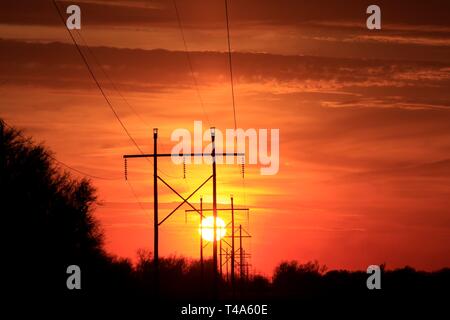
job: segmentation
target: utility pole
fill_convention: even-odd
[[[229,276],[228,261],[228,248],[226,248],[225,256],[226,258],[226,281],[228,284]]]
[[[187,201],[212,178],[213,182],[213,214],[214,218],[213,261],[213,293],[215,297],[217,297],[218,279],[219,281],[217,263],[217,225],[216,221],[217,217],[217,187],[216,156],[245,156],[245,153],[216,153],[215,144],[215,127],[210,127],[212,146],[212,150],[210,154],[207,153],[167,154],[157,152],[157,148],[158,128],[153,128],[154,148],[154,154],[140,154],[126,155],[122,156],[125,160],[125,168],[127,168],[127,159],[132,158],[153,158],[154,184],[154,261],[156,281],[155,282],[157,287],[159,284],[159,250],[158,227],[164,222],[178,209],[185,203],[188,205],[202,216],[203,214]],[[199,187],[186,198],[182,196],[162,178],[157,174],[158,168],[158,157],[173,157],[171,156],[188,157],[194,157],[199,156],[204,157],[208,156],[212,158],[212,175],[205,180]],[[158,179],[167,186],[167,187],[180,197],[183,201],[162,220],[158,221],[158,187],[157,189]]]
[[[223,267],[222,261],[223,259],[222,258],[223,254],[222,249],[222,239],[220,239],[219,242],[220,246],[219,244],[219,260],[220,276],[222,279],[223,275],[223,270],[222,265]]]
[[[242,225],[239,225],[239,229],[240,247],[240,277],[242,282],[243,280],[243,262],[244,264],[243,258],[243,254],[242,237]]]
[[[246,211],[248,215],[250,210],[249,208],[235,208],[234,203],[234,198],[232,195],[230,198],[231,202],[231,206],[228,208],[215,208],[219,212],[226,212],[231,211],[231,220],[226,226],[231,228],[231,235],[223,237],[226,238],[231,238],[231,243],[224,240],[226,239],[221,239],[221,246],[227,245],[226,250],[230,249],[229,252],[227,251],[225,262],[224,263],[221,255],[220,265],[226,264],[227,272],[227,283],[228,281],[228,261],[230,261],[230,278],[234,296],[235,292],[236,280],[236,265],[239,260],[240,259],[236,259],[236,253],[239,253],[240,249],[236,250],[235,238],[241,238],[241,247],[242,245],[242,238],[249,238],[251,237],[248,232],[243,229],[241,230],[246,233],[243,236],[242,231],[240,235],[237,234],[235,220],[235,213],[237,212]],[[202,203],[200,202],[202,214],[213,211],[213,209],[209,208],[203,208]],[[186,209],[185,212],[188,213],[197,212],[196,210]],[[200,256],[202,256],[203,245],[200,252]],[[223,256],[223,247],[220,252]],[[200,219],[202,219],[203,215]]]
[[[203,202],[201,197],[200,200],[200,227],[201,231],[200,240],[200,270],[202,283],[203,285],[204,273],[204,269],[203,250],[203,207]]]
[[[217,258],[217,201],[216,178],[216,162],[215,139],[215,129],[214,126],[211,130],[212,152],[211,154],[212,158],[213,183],[213,279],[214,277],[213,284],[213,293],[214,297],[218,297],[218,281]]]
[[[159,292],[159,250],[158,220],[159,222],[158,215],[158,195],[157,172],[157,163],[158,157],[156,156],[153,159],[153,177],[154,189],[153,187],[154,193],[154,264],[155,284],[155,288],[157,295]],[[158,129],[154,127],[153,131],[154,155],[158,155],[157,154],[157,147]]]
[[[233,196],[231,196],[231,220],[232,225],[231,226],[232,232],[231,237],[232,235],[231,243],[232,241],[231,250],[231,282],[233,293],[233,297],[235,293],[235,270],[234,272],[235,264],[235,239],[234,232],[235,234],[234,214],[234,205]]]

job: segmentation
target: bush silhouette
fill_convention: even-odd
[[[65,284],[67,265],[76,264],[86,271],[87,280],[90,274],[90,265],[100,265],[106,261],[106,256],[102,248],[103,236],[98,223],[93,216],[94,204],[96,200],[95,189],[87,179],[75,180],[66,172],[62,172],[53,162],[51,154],[43,145],[34,143],[30,138],[26,138],[20,131],[8,127],[1,121],[0,128],[0,192],[2,196],[2,215],[5,220],[10,241],[8,247],[11,272],[17,274],[15,286],[18,290],[25,291],[45,288],[49,292],[53,290],[61,291]]]
[[[19,293],[22,297],[27,294],[66,296],[106,297],[111,296],[148,298],[154,296],[155,276],[152,253],[140,250],[136,264],[127,259],[118,258],[106,253],[103,248],[103,232],[93,214],[96,202],[96,193],[91,181],[84,179],[75,179],[58,167],[49,151],[41,144],[37,144],[17,130],[9,127],[0,121],[0,203],[3,231],[6,241],[6,251],[2,253],[6,272],[6,282],[11,285],[11,293]],[[435,272],[421,272],[409,267],[388,271],[382,266],[382,289],[379,294],[366,288],[367,275],[365,271],[334,270],[329,272],[317,262],[300,263],[296,261],[281,262],[275,269],[272,280],[260,275],[250,275],[249,279],[241,280],[237,274],[235,291],[223,278],[219,286],[221,299],[278,301],[311,299],[322,303],[324,298],[331,300],[339,298],[354,302],[376,298],[392,300],[400,299],[437,299],[448,297],[447,291],[450,286],[450,269],[446,268]],[[180,257],[160,257],[160,298],[172,300],[211,300],[211,287],[213,276],[212,260],[206,260],[202,269],[199,261]],[[75,292],[66,289],[66,268],[71,264],[80,265],[82,272],[82,290]]]
[[[325,267],[320,266],[317,261],[304,264],[300,264],[296,261],[292,261],[288,262],[283,262],[279,264],[275,270],[273,278],[273,285],[277,296],[284,297],[292,297],[308,295],[312,296],[316,294],[322,285],[322,279],[321,275],[325,271]]]

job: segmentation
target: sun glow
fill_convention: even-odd
[[[199,233],[205,241],[213,241],[214,237],[214,220],[213,216],[210,216],[203,219],[201,224],[199,227]],[[219,240],[225,236],[226,234],[226,225],[224,221],[224,220],[217,216],[216,221],[216,239]]]

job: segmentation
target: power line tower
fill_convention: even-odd
[[[218,280],[219,282],[218,269],[217,234],[217,183],[216,156],[225,157],[233,156],[235,157],[239,156],[244,157],[245,153],[216,153],[215,136],[215,127],[210,127],[211,139],[211,153],[183,153],[185,154],[158,153],[157,145],[158,135],[158,128],[153,128],[153,154],[129,154],[123,155],[125,163],[125,177],[127,180],[127,159],[134,158],[153,158],[154,209],[154,257],[155,279],[155,287],[157,295],[159,291],[159,242],[158,227],[163,223],[185,203],[202,216],[204,215],[191,204],[188,200],[212,178],[213,188],[213,217],[214,222],[213,229],[213,273],[214,277],[213,284],[213,293],[217,298]],[[212,175],[207,178],[201,185],[186,198],[185,198],[171,186],[162,178],[158,174],[158,158],[163,157],[167,158],[172,156],[185,157],[211,157],[212,169]],[[167,215],[163,220],[159,221],[158,210],[158,180],[160,181],[183,200],[180,204]]]

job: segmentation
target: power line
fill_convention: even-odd
[[[116,92],[129,108],[140,120],[144,125],[148,126],[148,125],[135,109],[123,95],[119,90],[115,83],[108,74],[100,63],[88,44],[87,43],[79,30],[75,29],[78,35],[82,41],[85,47],[93,58],[94,62],[97,64],[99,68],[110,83]]]
[[[75,168],[59,160],[47,152],[47,156],[54,161],[68,169],[72,171],[87,177],[98,180],[110,180],[108,181],[116,180],[120,180],[122,179],[116,178],[107,178],[94,175],[85,172]],[[129,187],[132,194],[136,200],[143,212],[145,212],[145,209],[142,203],[136,193],[134,189],[129,181],[126,181],[128,186]],[[17,131],[11,126],[3,120],[0,123],[2,123],[6,126],[18,133],[22,138],[27,139],[23,135],[21,131]]]
[[[195,75],[191,58],[187,44],[182,23],[181,24],[181,19],[176,1],[177,0],[173,0],[173,3],[179,28],[183,43],[184,47],[184,51],[186,56],[190,72],[197,95],[198,98],[204,115],[205,116],[208,123],[209,127],[211,127],[211,123],[207,112],[204,103],[202,96],[201,96],[199,87],[196,76]],[[187,187],[188,185],[186,179],[186,174],[184,168],[184,180]]]
[[[128,101],[118,88],[113,80],[108,74],[101,64],[88,44],[82,35],[77,29],[76,31],[77,33],[84,45],[87,50],[93,58],[95,63],[99,68],[110,83],[116,92],[130,109],[140,120],[144,125],[148,127],[148,125],[143,119],[140,115],[135,109]],[[171,178],[177,178],[177,177],[170,175],[163,171],[164,170],[159,169],[158,171],[164,175]],[[147,161],[152,162],[151,160],[147,159]]]
[[[67,27],[63,16],[60,11],[58,6],[55,0],[52,1],[61,20],[71,39],[77,50],[88,70],[91,76],[102,95],[105,100],[124,131],[128,137],[132,142],[141,154],[145,154],[144,153],[135,140],[131,135],[115,110],[112,104],[101,86],[88,62],[88,61],[74,37],[73,35]],[[161,170],[158,171],[168,177],[177,178],[173,176],[168,174]],[[152,162],[148,158],[147,161]]]
[[[104,75],[110,83],[116,92],[128,106],[132,111],[141,121],[144,125],[148,127],[148,125],[133,107],[123,95],[116,85],[112,78],[110,77],[99,61],[95,55],[93,51],[85,40],[81,33],[77,29],[76,31],[79,36],[85,47],[90,54],[93,58],[94,62],[103,73]],[[158,169],[159,172],[164,175],[171,178],[178,178],[176,177],[168,174],[162,170]],[[145,159],[149,162],[152,163],[152,159]]]
[[[82,59],[91,76],[102,95],[111,110],[124,131],[128,137],[140,152],[143,153],[143,152],[139,146],[129,132],[117,113],[111,103],[100,84],[96,77],[87,60],[81,49],[70,31],[67,27],[64,19],[55,0],[52,0],[53,3],[64,26],[70,36],[71,39]]]
[[[229,24],[228,7],[227,0],[225,0],[225,4],[226,22],[227,30],[228,50],[229,65],[230,75],[231,88],[232,98],[233,114],[234,120],[234,124],[235,130],[237,127],[236,115],[235,100],[234,89],[233,72],[232,65],[231,46],[230,35]]]
[[[184,50],[188,64],[192,80],[202,109],[204,116],[205,116],[209,126],[211,127],[211,123],[207,112],[204,103],[202,96],[201,97],[199,86],[194,71],[192,62],[184,32],[183,26],[181,22],[181,19],[176,1],[177,0],[173,0],[173,3],[180,32],[184,47]],[[185,167],[184,169],[184,180],[187,187],[188,185],[186,179]]]
[[[204,104],[204,102],[200,93],[200,92],[197,80],[195,76],[192,63],[187,44],[180,16],[177,5],[176,0],[173,0],[173,2],[179,27],[184,46],[184,49],[188,63],[190,71],[190,72],[197,94],[199,100],[204,114],[206,118],[209,125],[210,126],[212,125],[211,124],[207,113]]]
[[[146,210],[143,205],[135,191],[131,183],[127,180],[126,181],[126,182],[128,186],[129,187],[131,192],[138,203],[138,204],[140,208],[145,213],[147,213]]]
[[[225,4],[226,23],[227,31],[228,54],[229,65],[230,77],[231,90],[232,98],[233,113],[234,123],[234,128],[237,129],[236,110],[235,102],[234,85],[233,73],[232,62],[231,46],[230,31],[229,25],[228,4],[228,0],[224,0]],[[242,184],[244,195],[244,205],[246,205],[246,186],[244,177],[244,173],[242,176]],[[244,164],[245,160],[243,157],[243,162]]]
[[[87,177],[99,180],[121,180],[118,178],[110,178],[102,177],[90,174],[75,168],[59,160],[47,152],[47,156],[54,161],[70,170],[78,173]],[[3,120],[3,124],[11,129],[16,131],[23,139],[27,139],[22,133],[22,132],[15,129],[10,125]]]
[[[66,164],[66,163],[63,162],[50,155],[49,156],[50,158],[59,164],[63,166],[72,171],[76,172],[80,174],[94,179],[101,180],[110,180],[108,181],[117,180],[122,180],[119,178],[109,178],[101,177],[84,172]]]

